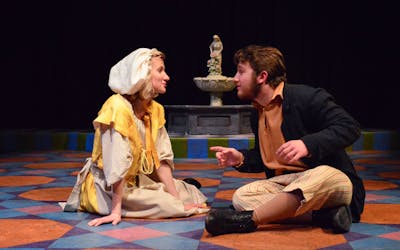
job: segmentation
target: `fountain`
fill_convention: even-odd
[[[223,45],[219,36],[214,34],[213,40],[209,47],[210,49],[210,58],[207,62],[208,71],[209,73],[207,77],[196,77],[193,79],[197,87],[203,91],[210,92],[210,106],[222,106],[223,104],[222,100],[223,92],[231,91],[235,88],[235,84],[233,78],[224,76],[222,74],[222,55]]]
[[[197,87],[203,91],[210,92],[210,105],[165,105],[167,121],[167,128],[168,132],[171,137],[182,136],[204,136],[211,137],[220,136],[225,137],[228,135],[243,136],[247,137],[251,133],[250,116],[254,109],[251,105],[223,105],[222,98],[224,92],[231,91],[236,87],[232,77],[222,76],[222,54],[223,46],[219,35],[213,35],[213,41],[210,45],[210,59],[207,61],[207,65],[209,74],[205,77],[194,77],[193,79]]]

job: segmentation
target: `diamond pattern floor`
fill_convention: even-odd
[[[88,227],[86,223],[97,215],[85,213],[70,213],[61,211],[58,202],[66,200],[75,181],[76,175],[89,153],[78,151],[45,151],[41,152],[14,153],[0,155],[0,248],[15,249],[186,249],[352,249],[400,249],[400,152],[384,151],[355,151],[350,153],[359,173],[363,177],[367,192],[365,211],[360,224],[353,224],[349,233],[334,235],[313,226],[272,224],[263,226],[253,233],[224,235],[212,237],[204,230],[204,215],[182,218],[159,220],[131,219],[125,218],[118,226],[106,225],[98,227]],[[212,207],[229,207],[234,190],[245,183],[264,178],[263,174],[247,174],[239,173],[230,168],[219,168],[215,163],[215,159],[176,159],[175,178],[195,177],[202,185],[201,189],[208,198],[208,204]]]

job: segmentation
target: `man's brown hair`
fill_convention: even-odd
[[[283,55],[277,48],[264,46],[254,45],[250,45],[237,51],[234,56],[234,62],[236,65],[240,63],[248,62],[258,76],[264,69],[268,74],[267,83],[273,88],[279,85],[280,82],[287,82],[286,72],[286,68]]]

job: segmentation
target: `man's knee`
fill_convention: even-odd
[[[243,205],[243,201],[244,202],[242,197],[246,195],[243,194],[245,193],[242,186],[241,188],[237,189],[234,193],[232,197],[232,204],[235,209],[239,211],[241,211],[245,210]]]

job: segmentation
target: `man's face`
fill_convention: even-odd
[[[234,77],[234,79],[237,89],[237,94],[240,99],[245,100],[253,100],[257,95],[259,91],[259,87],[257,86],[256,79],[256,75],[254,71],[251,67],[249,63],[250,62],[240,62],[237,66],[237,71]]]

